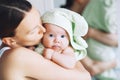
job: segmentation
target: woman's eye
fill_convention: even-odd
[[[66,35],[61,35],[61,38],[64,38],[65,36]]]
[[[53,34],[48,35],[51,37],[53,37]]]

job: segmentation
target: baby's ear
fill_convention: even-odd
[[[16,44],[16,42],[13,38],[9,37],[5,37],[7,38],[3,38],[2,41],[3,43],[10,46]]]

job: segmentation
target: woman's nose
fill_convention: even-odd
[[[42,26],[41,28],[43,32],[46,32],[46,29]]]

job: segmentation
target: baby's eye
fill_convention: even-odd
[[[53,37],[53,34],[48,35],[51,37]]]
[[[65,36],[66,35],[61,35],[61,38],[64,38]]]

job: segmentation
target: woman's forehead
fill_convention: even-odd
[[[34,29],[34,27],[41,24],[40,15],[38,11],[34,8],[32,8],[30,12],[26,13],[25,17],[24,18],[20,24],[19,25],[17,29],[15,30],[17,31],[22,30],[26,31],[24,30],[29,29],[27,30],[31,29],[29,30]]]

